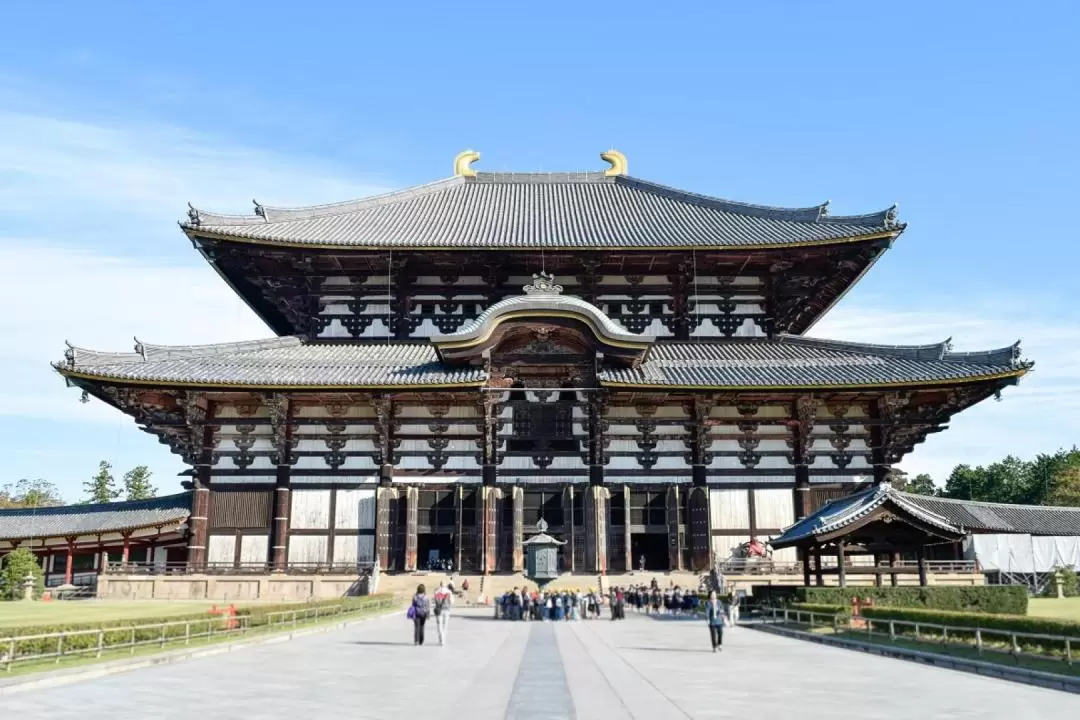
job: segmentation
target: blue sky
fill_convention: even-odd
[[[804,206],[830,199],[835,214],[865,212],[898,202],[909,231],[813,333],[845,339],[905,343],[953,338],[957,350],[1004,346],[1019,338],[1038,368],[1017,388],[960,416],[905,460],[904,469],[932,472],[941,481],[954,464],[989,462],[1009,452],[1027,456],[1076,443],[1080,401],[1080,316],[1074,308],[1077,250],[1073,215],[1080,192],[1080,63],[1074,48],[1080,6],[1070,2],[748,3],[545,3],[528,12],[515,3],[143,3],[15,3],[5,7],[0,79],[0,366],[6,381],[0,400],[1,483],[24,477],[47,477],[73,501],[101,458],[125,468],[149,463],[162,489],[178,489],[179,461],[127,419],[95,402],[83,406],[47,365],[62,355],[64,340],[103,349],[130,349],[132,335],[154,343],[216,342],[268,334],[201,260],[175,226],[188,201],[207,209],[248,213],[252,200],[279,205],[329,202],[445,177],[455,154],[468,146],[483,151],[482,170],[598,170],[598,153],[614,145],[628,156],[631,174],[703,193],[760,203]]]

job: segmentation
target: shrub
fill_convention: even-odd
[[[752,585],[751,590],[752,604],[776,607],[787,605],[796,601],[796,586]]]
[[[961,586],[891,587],[805,587],[795,588],[798,602],[850,607],[852,598],[870,599],[874,606],[919,608],[952,611],[1026,615],[1028,598],[1026,588],[1019,586]]]
[[[1058,568],[1054,574],[1043,596],[1052,597],[1058,597],[1058,585],[1060,584],[1064,597],[1072,597],[1077,596],[1080,591],[1078,587],[1078,574],[1074,569],[1067,568]]]
[[[850,607],[836,605],[805,603],[796,603],[789,606],[791,609],[800,610],[816,613],[834,615],[839,615],[850,616]]]
[[[21,600],[23,596],[25,579],[28,574],[34,576],[35,588],[35,595],[40,595],[43,584],[43,572],[37,560],[31,551],[25,548],[18,548],[1,557],[3,568],[0,572],[0,599],[9,600]]]

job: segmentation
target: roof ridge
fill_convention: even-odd
[[[838,340],[781,333],[776,336],[777,341],[791,344],[850,352],[859,352],[872,355],[894,357],[919,360],[944,360],[951,345],[951,338],[940,342],[916,345],[883,344]]]
[[[1047,510],[1057,510],[1080,513],[1080,507],[1048,505],[1035,505],[1016,503],[1007,503],[984,501],[967,500],[960,498],[950,498],[934,495],[925,495],[896,490],[896,492],[903,495],[907,498],[916,501],[921,498],[953,504],[968,505],[996,508],[1035,508]]]
[[[236,226],[282,223],[298,220],[346,214],[360,210],[424,195],[461,184],[466,179],[460,176],[454,176],[418,185],[402,188],[371,196],[332,203],[304,206],[289,207],[267,206],[254,201],[255,215],[232,215],[212,213],[198,210],[189,204],[188,222],[181,222],[182,227],[193,229],[205,226]]]
[[[191,491],[184,491],[179,493],[136,500],[121,500],[103,503],[71,504],[52,506],[0,508],[0,515],[30,514],[50,512],[61,510],[80,513],[90,511],[153,509],[160,507],[169,507],[171,502],[177,502],[182,499],[186,501],[191,497]]]
[[[794,222],[818,222],[829,202],[807,207],[787,207],[763,205],[731,200],[689,191],[631,176],[616,176],[616,184],[624,185],[672,199],[690,203],[718,210],[767,219]]]

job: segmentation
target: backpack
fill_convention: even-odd
[[[418,617],[426,617],[429,613],[429,602],[426,596],[418,595],[414,597],[413,606],[415,609],[415,615]]]
[[[444,609],[446,599],[444,595],[436,596],[434,606],[434,616],[440,616]]]

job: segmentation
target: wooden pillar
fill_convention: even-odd
[[[800,550],[803,560],[803,580],[805,588],[811,586],[811,557],[809,548],[803,548]]]
[[[121,567],[126,569],[129,562],[130,548],[130,543],[131,531],[126,531],[122,533],[123,541],[121,559]]]
[[[574,516],[575,503],[578,501],[575,495],[573,486],[569,485],[564,492],[564,527],[568,528],[565,540],[567,543],[567,568],[570,573],[576,572],[575,554],[576,546]]]
[[[394,488],[383,486],[376,489],[376,538],[375,557],[380,569],[385,570],[395,569],[392,556],[393,537],[396,531],[392,508],[398,492]]]
[[[70,585],[73,581],[73,558],[76,538],[68,537],[67,539],[64,585]]]
[[[525,568],[524,551],[523,547],[524,537],[523,517],[524,507],[524,488],[515,485],[512,489],[512,500],[513,522],[512,564],[511,568],[513,572],[523,572]]]
[[[845,565],[846,561],[845,554],[845,545],[842,540],[837,542],[838,579],[840,587],[846,587],[846,570]]]
[[[607,505],[609,493],[606,487],[592,485],[586,489],[584,510],[586,547],[585,552],[586,571],[605,574],[608,568],[607,547],[606,537],[607,533]]]
[[[813,397],[799,397],[792,405],[792,417],[798,420],[798,424],[794,432],[792,452],[794,463],[794,472],[795,486],[793,499],[795,507],[795,516],[797,520],[806,517],[810,512],[810,488],[808,454],[811,435],[816,416],[816,405]]]
[[[874,578],[876,587],[883,587],[883,576],[880,570],[880,559],[881,557],[879,553],[874,553],[873,557],[874,559],[874,564],[876,572]]]
[[[822,559],[820,546],[816,546],[813,551],[813,555],[815,563],[816,585],[819,586],[824,586],[824,581],[822,569]]]
[[[894,571],[890,573],[890,584],[894,587],[898,586],[898,577],[895,569],[898,562],[898,553],[892,551],[889,555],[889,565]]]
[[[622,561],[625,572],[632,572],[635,568],[635,559],[633,555],[631,524],[630,520],[631,514],[631,492],[629,486],[623,485],[619,494],[619,501],[623,503],[624,513],[623,538],[624,549],[623,556],[620,560]],[[613,497],[611,501],[616,501]]]
[[[189,568],[196,571],[203,571],[206,567],[206,554],[208,531],[209,500],[210,490],[208,484],[210,467],[206,466],[197,466],[192,502],[192,512],[189,518],[189,527],[188,560]],[[153,558],[148,555],[148,563],[152,563]]]
[[[455,486],[455,537],[453,563],[456,571],[461,572],[462,567],[463,523],[463,498],[464,488],[459,484]]]
[[[668,487],[666,503],[668,529],[669,569],[675,571],[680,571],[684,569],[683,565],[682,538],[680,534],[679,518],[680,512],[680,495],[679,486]]]
[[[284,572],[287,567],[287,546],[290,518],[290,466],[280,464],[277,468],[277,482],[275,490],[272,529],[271,554],[270,560],[272,570],[276,572]]]
[[[919,581],[919,586],[925,586],[928,584],[927,579],[927,571],[925,553],[925,547],[920,545],[917,549],[917,557]]]
[[[885,443],[887,434],[885,426],[881,424],[887,420],[881,410],[882,398],[869,403],[868,410],[872,422],[869,430],[871,457],[873,477],[873,483],[877,485],[884,482],[890,469],[887,460]]]
[[[419,489],[414,486],[404,488],[406,505],[405,551],[404,571],[417,571],[418,535],[418,511]]]
[[[712,568],[711,520],[709,502],[709,492],[706,487],[696,486],[689,490],[687,501],[687,513],[689,537],[691,571],[703,572]]]
[[[481,495],[480,500],[482,521],[481,546],[481,572],[487,574],[495,572],[498,567],[497,561],[498,519],[499,498],[501,497],[501,490],[496,487],[485,486],[479,489]]]

